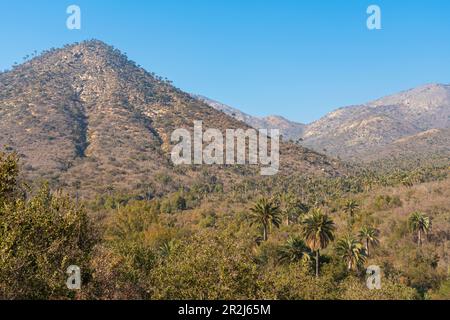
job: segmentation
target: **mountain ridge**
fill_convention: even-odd
[[[257,129],[279,129],[282,135],[287,139],[291,139],[300,135],[303,133],[305,126],[304,124],[288,120],[284,117],[277,115],[271,115],[264,117],[258,117],[252,116],[237,109],[212,99],[206,97],[201,95],[193,94],[192,96],[204,102],[210,106],[222,112],[239,120],[244,122],[250,126]]]
[[[433,83],[421,86],[374,100],[365,104],[342,107],[327,114],[318,120],[306,125],[302,124],[300,130],[284,130],[284,134],[287,139],[293,140],[306,147],[331,156],[353,161],[366,161],[374,159],[374,152],[378,152],[378,159],[391,153],[382,149],[390,150],[397,140],[408,137],[417,137],[420,133],[435,129],[443,129],[442,134],[448,134],[445,129],[450,128],[450,85]],[[264,126],[270,126],[270,124],[255,122],[254,117],[244,114],[243,120],[250,125],[255,127]],[[409,144],[418,154],[427,154],[427,146],[422,142],[416,146]],[[236,109],[230,107],[224,111],[236,113]],[[221,103],[216,103],[217,110],[221,110]],[[411,156],[411,152],[405,152],[404,156]],[[445,153],[445,147],[438,154]],[[436,149],[431,147],[430,153]]]
[[[215,180],[231,180],[254,175],[253,168],[219,168],[204,166],[200,169],[195,167],[174,167],[170,160],[171,134],[175,129],[184,128],[191,129],[195,120],[203,120],[205,128],[216,128],[223,131],[227,129],[251,128],[245,124],[214,109],[138,66],[118,50],[98,40],[91,40],[48,51],[39,56],[0,75],[0,131],[4,133],[0,138],[0,144],[18,152],[23,160],[27,174],[32,178],[45,178],[55,186],[72,187],[83,186],[85,195],[103,193],[108,189],[126,190],[149,189],[153,195],[177,190],[207,176],[215,176]],[[306,174],[340,175],[341,166],[338,162],[300,146],[281,144],[281,173],[302,172]]]

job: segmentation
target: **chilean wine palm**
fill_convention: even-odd
[[[365,245],[367,256],[370,256],[370,246],[376,246],[380,243],[378,238],[379,234],[379,230],[375,229],[377,228],[370,227],[364,226],[359,233],[359,238]]]
[[[408,222],[409,226],[409,227],[412,232],[417,232],[418,236],[418,246],[422,246],[422,235],[428,233],[431,228],[431,223],[430,218],[419,212],[415,212],[410,215]]]
[[[312,251],[314,251],[316,255],[316,277],[320,276],[319,275],[319,267],[320,251],[327,247],[330,242],[334,240],[334,232],[335,228],[334,223],[330,218],[319,209],[313,209],[311,213],[306,216],[303,220],[303,235],[306,243]]]
[[[285,220],[285,222],[287,226],[290,224],[290,220],[294,201],[295,201],[295,197],[290,193],[283,193],[278,196],[279,200],[281,214],[282,214]]]
[[[298,238],[289,238],[286,244],[280,249],[279,254],[279,261],[282,262],[299,262],[297,261],[307,262],[311,261],[311,256],[312,252],[305,243],[304,241]]]
[[[250,209],[251,213],[250,220],[251,218],[251,224],[257,224],[262,227],[263,231],[263,240],[266,241],[268,240],[268,235],[273,226],[278,228],[281,223],[280,211],[278,207],[275,202],[266,198],[262,198],[257,201],[255,205]]]
[[[359,242],[352,236],[346,236],[338,241],[336,245],[336,252],[339,257],[343,259],[346,264],[349,271],[354,269],[362,265],[366,260],[366,253],[363,245]]]
[[[290,193],[283,193],[278,196],[278,201],[281,213],[284,219],[287,226],[289,226],[291,222],[296,221],[300,215],[307,213],[308,209],[306,205],[299,201],[299,200],[294,194]]]
[[[347,200],[344,205],[343,210],[346,213],[347,217],[347,223],[349,232],[351,232],[352,229],[355,222],[355,214],[359,207],[359,204],[354,200]]]
[[[359,207],[359,204],[354,200],[347,200],[344,205],[344,209],[343,207],[344,212],[348,214],[351,218],[353,218],[356,212]]]

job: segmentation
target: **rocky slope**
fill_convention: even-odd
[[[88,196],[113,190],[151,190],[152,195],[192,184],[199,179],[220,179],[225,182],[239,179],[243,175],[255,175],[255,170],[248,168],[202,166],[198,167],[174,167],[170,160],[171,135],[174,130],[180,128],[192,129],[194,120],[202,120],[205,128],[229,129],[248,128],[246,124],[222,113],[139,67],[119,51],[99,41],[94,40],[67,46],[61,49],[51,50],[0,75],[0,145],[18,152],[21,156],[28,176],[34,178],[44,178],[56,186],[79,188]],[[282,144],[281,153],[281,172],[287,174],[294,173],[339,175],[340,165],[321,155],[299,146]]]
[[[305,128],[304,124],[291,121],[283,117],[274,115],[265,117],[258,117],[252,116],[232,107],[200,95],[192,95],[196,98],[204,102],[210,106],[249,125],[250,126],[257,129],[279,129],[285,140],[298,139],[303,133]]]
[[[319,150],[325,150],[329,154],[349,159],[355,158],[360,159],[373,158],[374,153],[385,147],[390,148],[393,143],[400,139],[416,135],[432,129],[443,129],[450,128],[450,86],[433,84],[421,87],[384,98],[375,101],[364,105],[343,108],[329,114],[318,121],[307,126],[303,138],[303,145]],[[423,152],[427,149],[418,145],[416,152]]]
[[[400,158],[422,157],[427,155],[450,156],[446,143],[450,138],[449,134],[450,124],[450,85],[431,84],[386,97],[366,104],[341,108],[308,125],[296,124],[284,119],[274,118],[267,118],[261,119],[250,116],[235,109],[210,100],[204,99],[208,104],[256,128],[265,127],[278,128],[283,131],[286,138],[291,139],[308,148],[336,157],[351,161],[370,161],[393,157]],[[440,142],[445,144],[439,147]],[[434,138],[423,139],[430,136]]]
[[[422,163],[432,160],[446,160],[450,164],[450,129],[431,129],[418,134],[401,138],[385,146],[375,149],[365,157],[365,161],[376,161],[382,159],[389,159],[397,162],[404,160],[412,161],[416,160]]]

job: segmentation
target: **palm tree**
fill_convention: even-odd
[[[282,262],[299,262],[297,261],[307,262],[311,261],[311,256],[312,252],[305,243],[304,241],[296,237],[290,237],[287,242],[279,251],[279,261]]]
[[[344,260],[347,265],[348,270],[350,271],[362,265],[366,260],[366,253],[363,245],[352,236],[348,235],[347,236],[339,240],[336,245],[336,252],[338,256]]]
[[[334,223],[330,218],[319,209],[313,209],[303,220],[303,235],[306,243],[313,252],[314,250],[316,257],[316,277],[320,276],[319,275],[319,267],[320,251],[326,248],[330,242],[334,240],[334,232],[335,228]]]
[[[293,204],[295,200],[295,199],[292,193],[282,193],[278,196],[278,200],[280,205],[280,210],[285,219],[285,223],[288,227],[289,226]]]
[[[422,244],[422,234],[424,234],[428,233],[431,228],[431,223],[430,218],[424,215],[423,213],[419,212],[415,212],[410,215],[408,222],[409,226],[409,227],[412,232],[417,232],[418,234],[418,246],[420,247]]]
[[[378,245],[379,244],[379,240],[378,238],[379,234],[379,230],[375,228],[364,226],[359,233],[359,239],[365,243],[365,247],[368,258],[370,255],[370,244],[374,247]]]
[[[355,222],[355,214],[358,208],[359,208],[359,204],[354,200],[352,200],[350,199],[345,202],[343,210],[347,215],[347,222],[349,233],[353,228],[353,226]]]
[[[251,221],[251,225],[255,224],[259,224],[263,229],[263,240],[267,242],[269,232],[272,228],[274,226],[278,228],[281,223],[280,211],[278,207],[275,202],[266,198],[262,198],[256,202],[254,206],[250,209],[251,213],[252,213],[250,217]]]
[[[344,209],[343,209],[346,214],[347,214],[352,218],[353,218],[356,212],[359,207],[359,204],[354,200],[347,200],[344,205]]]
[[[289,192],[290,193],[282,193],[278,196],[277,201],[279,204],[280,210],[285,222],[286,226],[290,226],[291,222],[297,221],[299,216],[308,212],[308,207],[299,200],[294,194]]]

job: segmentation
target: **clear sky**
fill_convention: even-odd
[[[201,94],[238,108],[253,115],[279,114],[300,122],[309,122],[338,107],[366,102],[390,93],[428,83],[450,83],[450,1],[445,0],[180,0],[0,0],[0,71],[7,68],[27,54],[85,39],[96,38],[111,44],[127,53],[130,58],[147,69],[172,80],[177,87],[189,92]],[[81,7],[82,13],[82,29],[69,31],[66,27],[66,8],[73,3]],[[380,5],[382,12],[382,30],[370,31],[366,28],[367,7],[372,4]]]

